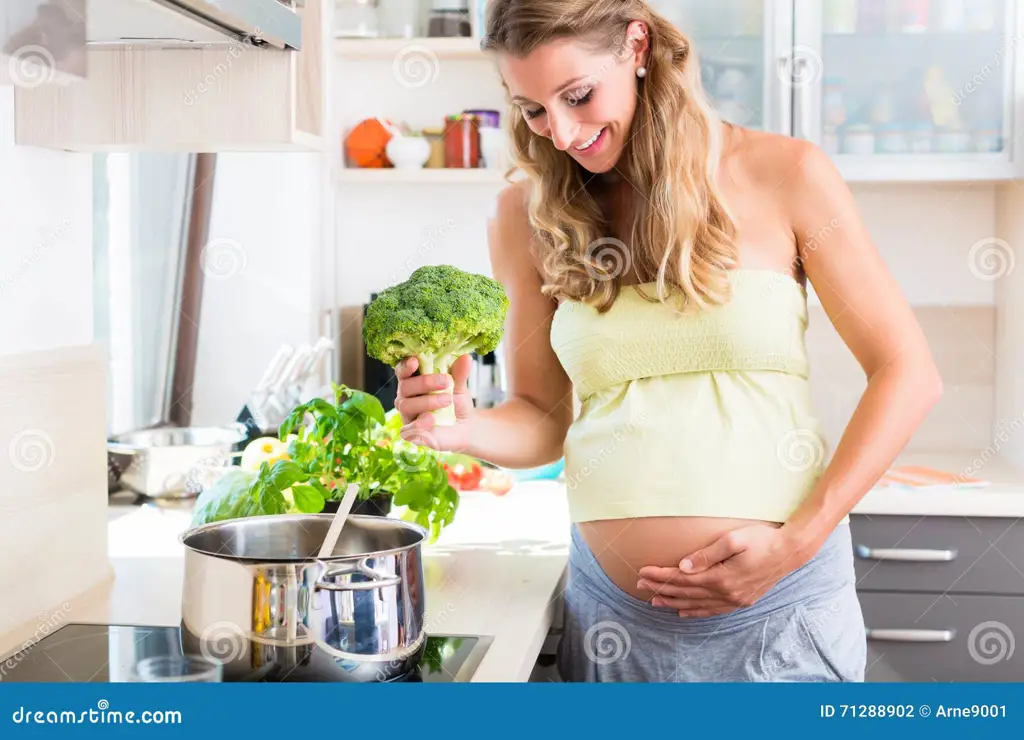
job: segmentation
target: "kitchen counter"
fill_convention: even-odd
[[[1024,472],[1003,460],[994,458],[992,454],[963,452],[904,454],[897,460],[897,465],[913,465],[931,467],[949,472],[987,480],[991,484],[981,488],[965,488],[953,490],[912,491],[877,488],[869,492],[853,510],[853,514],[882,515],[993,517],[1024,518]]]
[[[563,482],[520,482],[504,498],[481,492],[464,493],[456,522],[446,530],[437,544],[424,547],[427,631],[438,633],[490,635],[494,640],[472,680],[482,682],[527,681],[552,623],[558,619],[568,553],[569,521]],[[179,624],[184,551],[176,538],[187,528],[191,515],[190,505],[132,506],[133,496],[113,496],[109,508],[108,529],[111,572],[109,581],[43,615],[34,623],[0,636],[0,656],[8,655],[28,639],[39,639],[65,622],[106,622],[173,626]],[[1024,473],[1006,463],[981,454],[941,453],[900,457],[898,464],[931,466],[950,471],[970,474],[992,481],[987,488],[922,492],[874,489],[855,507],[853,514],[1024,518]]]
[[[446,529],[437,543],[424,547],[424,572],[426,584],[426,628],[429,633],[489,635],[494,639],[472,679],[477,682],[515,682],[528,680],[558,609],[568,552],[569,522],[563,485],[549,482],[518,483],[505,497],[476,491],[463,494],[456,522]],[[8,654],[30,637],[41,638],[39,624],[48,624],[47,633],[63,622],[90,622],[178,626],[183,578],[183,549],[177,538],[190,524],[191,507],[178,505],[164,507],[117,505],[118,496],[109,510],[109,551],[113,577],[109,583],[57,609],[52,617],[41,616],[38,624],[0,637],[0,657]]]

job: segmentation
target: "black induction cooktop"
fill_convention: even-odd
[[[86,624],[67,624],[28,648],[0,659],[0,682],[76,682],[99,683],[128,681],[137,662],[149,657],[182,655],[182,633],[180,627]],[[269,646],[246,655],[240,671],[238,661],[224,671],[224,681],[259,682],[326,682],[345,681],[350,671],[345,664],[313,644],[289,647]],[[412,670],[389,680],[393,682],[466,682],[470,680],[492,641],[488,636],[464,635],[429,635],[421,658]]]

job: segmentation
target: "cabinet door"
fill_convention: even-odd
[[[726,121],[746,127],[786,134],[791,134],[792,89],[788,82],[787,65],[793,42],[793,0],[651,0],[651,6],[686,35],[697,53],[703,85],[712,105]]]
[[[929,180],[1002,179],[1012,177],[1013,87],[1016,43],[1013,34],[1016,0],[796,0],[794,134],[816,142],[832,155],[848,180]]]
[[[999,596],[950,596],[943,594],[903,594],[858,591],[864,617],[868,648],[865,680],[869,682],[970,682],[1021,681],[1024,677],[1024,654],[1016,649],[1015,640],[1024,630],[1024,598]]]

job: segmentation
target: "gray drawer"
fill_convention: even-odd
[[[858,593],[868,631],[866,680],[870,682],[949,681],[1024,681],[1024,598],[1000,596],[955,596],[883,593]]]
[[[1013,519],[985,518],[851,515],[851,526],[858,590],[879,591],[1024,595],[1024,523]]]

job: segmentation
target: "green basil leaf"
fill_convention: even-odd
[[[347,412],[357,411],[368,419],[372,420],[381,425],[385,425],[385,413],[382,405],[376,396],[357,390],[350,390],[350,396],[341,406],[342,413]]]
[[[301,513],[319,513],[323,510],[325,502],[324,498],[314,486],[310,485],[296,484],[291,487],[295,506]]]
[[[268,486],[279,492],[291,487],[296,483],[306,481],[309,475],[302,467],[293,461],[283,460],[275,462],[267,477]]]
[[[338,411],[335,406],[323,399],[319,398],[314,398],[307,403],[311,411],[314,411],[324,417],[326,417],[337,420],[338,416]]]
[[[429,502],[431,487],[429,481],[419,478],[414,478],[404,482],[394,494],[393,504],[400,506],[407,506],[414,509],[422,509],[424,502]]]
[[[279,427],[279,438],[283,440],[296,429],[303,426],[307,409],[306,404],[301,404],[293,409]]]

